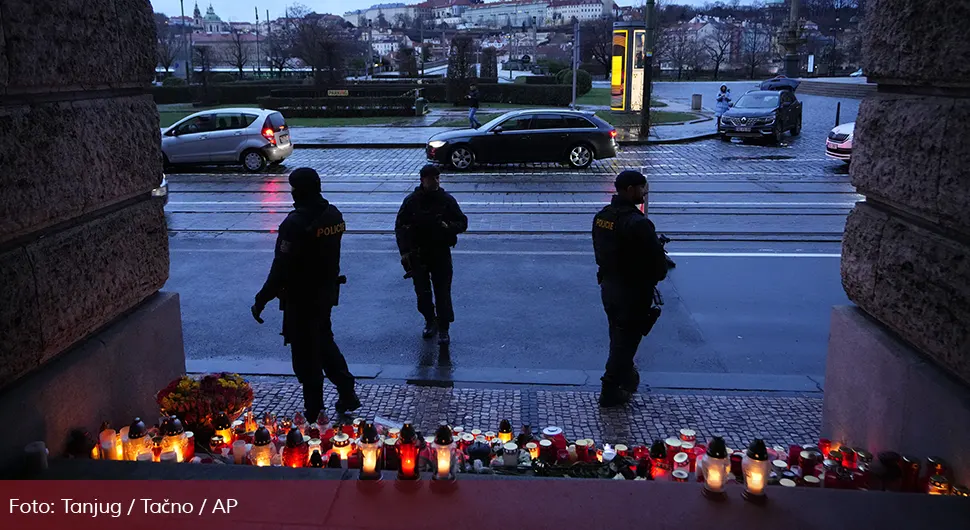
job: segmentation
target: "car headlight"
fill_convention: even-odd
[[[776,119],[775,117],[767,117],[769,118],[765,118],[765,125],[772,125],[775,123]]]
[[[446,145],[446,141],[432,141],[427,144],[432,148],[436,148],[434,149],[440,148]]]

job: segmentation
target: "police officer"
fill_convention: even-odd
[[[331,311],[338,301],[340,281],[346,281],[340,274],[340,245],[345,226],[341,212],[322,197],[320,176],[313,169],[301,168],[292,172],[289,177],[295,207],[279,227],[274,260],[266,282],[256,296],[252,311],[253,317],[262,325],[261,313],[269,301],[279,297],[283,318],[283,343],[291,345],[293,370],[303,387],[305,417],[313,419],[324,409],[323,396],[324,373],[338,389],[337,412],[342,414],[362,406],[355,391],[355,378],[349,371],[347,363],[335,342],[332,330]]]
[[[450,248],[457,244],[457,235],[467,230],[468,221],[454,197],[440,187],[440,173],[437,167],[428,164],[420,170],[420,184],[403,202],[397,216],[395,229],[397,242],[405,269],[412,278],[417,298],[418,311],[425,317],[425,325],[422,335],[425,339],[431,339],[437,332],[439,345],[445,346],[450,343],[449,326],[454,320],[451,292],[453,272]]]
[[[637,171],[624,171],[617,176],[615,183],[616,193],[611,202],[594,217],[592,236],[602,300],[609,322],[610,350],[602,385],[600,405],[606,407],[622,405],[629,401],[639,384],[639,377],[634,360],[641,338],[647,334],[659,315],[658,309],[652,309],[656,284],[667,276],[667,265],[665,252],[652,223],[637,206],[644,203],[645,177]]]

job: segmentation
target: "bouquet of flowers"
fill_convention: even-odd
[[[185,424],[186,428],[198,432],[207,432],[212,430],[212,421],[219,412],[224,411],[232,418],[236,418],[247,408],[251,406],[254,398],[251,386],[239,374],[228,373],[206,374],[200,380],[185,375],[173,381],[156,394],[156,400],[163,415],[175,415]]]

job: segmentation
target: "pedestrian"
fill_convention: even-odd
[[[730,91],[726,85],[722,85],[719,92],[716,97],[715,115],[717,119],[717,126],[720,130],[721,119],[722,115],[730,109],[731,95]]]
[[[331,318],[332,308],[338,304],[340,284],[347,280],[340,273],[341,238],[346,228],[341,212],[322,197],[320,177],[312,168],[301,168],[293,171],[289,177],[295,206],[279,227],[274,259],[266,282],[257,294],[251,310],[254,318],[262,325],[261,313],[269,301],[278,298],[283,315],[282,335],[291,348],[294,373],[302,385],[306,418],[316,418],[324,408],[323,395],[324,374],[336,386],[338,393],[336,408],[339,415],[359,408],[361,404],[355,391],[355,378],[350,372],[346,361],[334,340]]]
[[[619,174],[615,181],[616,194],[609,205],[602,209],[594,218],[592,232],[595,257],[598,267],[597,280],[601,287],[601,297],[608,320],[610,341],[609,356],[602,382],[600,405],[604,407],[618,406],[627,403],[639,386],[639,376],[635,363],[635,356],[642,338],[649,332],[659,315],[659,308],[653,306],[656,285],[666,277],[668,268],[664,248],[657,235],[653,224],[637,207],[644,202],[645,177],[641,173],[627,170]]]
[[[466,97],[469,105],[469,115],[468,115],[471,128],[476,129],[480,128],[481,124],[477,120],[476,115],[480,105],[480,97],[478,88],[476,84],[471,84],[469,93]]]
[[[468,221],[455,198],[440,187],[440,173],[437,167],[427,164],[420,171],[420,185],[405,198],[396,218],[395,233],[406,275],[412,279],[417,297],[418,312],[426,319],[422,337],[428,340],[438,333],[438,343],[444,347],[450,344],[449,328],[454,319],[451,291],[453,272],[451,250],[457,243],[457,236],[467,230]]]

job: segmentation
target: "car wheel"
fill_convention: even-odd
[[[264,155],[260,151],[253,149],[244,152],[241,158],[244,169],[249,172],[258,172],[262,170],[266,167],[267,161]]]
[[[792,136],[797,136],[800,134],[802,125],[801,120],[799,120],[795,126],[791,131]]]
[[[475,157],[471,149],[466,146],[456,146],[451,152],[449,158],[451,166],[457,170],[468,170],[474,163]]]
[[[593,160],[594,156],[592,149],[587,144],[580,144],[571,148],[568,155],[568,162],[571,167],[577,169],[584,169],[590,166]]]
[[[278,160],[276,161],[272,161],[268,163],[268,166],[271,167],[277,167],[281,165],[283,161],[284,160]]]
[[[780,127],[776,129],[775,129],[773,138],[775,143],[780,145],[783,141],[784,132]]]
[[[731,139],[728,135],[724,134],[722,134],[718,136],[722,142],[729,142],[732,140]]]

